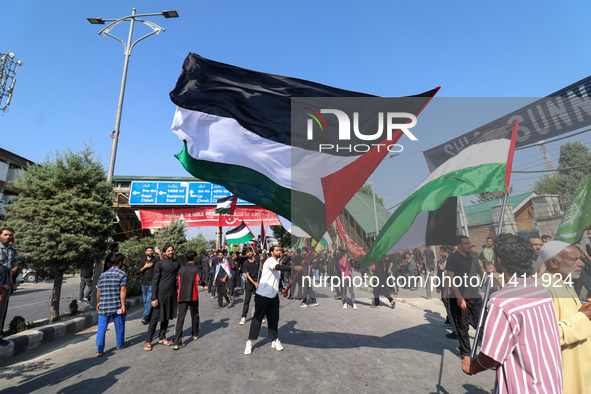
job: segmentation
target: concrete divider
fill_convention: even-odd
[[[73,317],[56,322],[20,332],[5,338],[7,344],[3,346],[0,345],[0,360],[5,360],[22,353],[65,336],[77,333],[95,325],[98,323],[98,313],[95,309],[87,312],[83,312]],[[139,296],[126,300],[126,308],[129,310],[143,305],[143,297]]]

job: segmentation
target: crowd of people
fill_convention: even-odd
[[[175,257],[174,245],[167,244],[160,250],[151,246],[145,249],[145,258],[136,265],[141,275],[144,306],[141,322],[148,326],[144,346],[150,352],[159,322],[158,343],[176,350],[183,348],[183,328],[186,315],[190,311],[193,341],[200,337],[199,308],[199,288],[218,303],[215,308],[231,307],[238,296],[243,296],[240,325],[246,324],[253,302],[254,306],[244,354],[250,355],[263,323],[267,323],[272,348],[281,351],[283,347],[278,337],[280,291],[289,291],[288,298],[301,300],[300,307],[318,306],[314,289],[322,279],[340,277],[339,286],[333,287],[334,298],[342,301],[343,309],[357,309],[354,280],[356,269],[363,275],[368,273],[379,285],[372,284],[373,297],[372,308],[380,307],[380,297],[385,297],[393,310],[397,301],[392,297],[401,290],[389,278],[430,276],[439,278],[437,289],[447,312],[445,327],[451,331],[447,336],[457,341],[463,371],[469,375],[496,368],[495,392],[547,392],[584,393],[591,390],[591,302],[591,243],[581,250],[581,242],[570,244],[545,237],[532,236],[527,240],[515,235],[501,234],[496,238],[488,237],[479,254],[467,236],[458,235],[456,245],[440,246],[438,261],[430,248],[408,250],[385,256],[368,269],[359,266],[358,261],[343,248],[334,245],[319,252],[305,248],[283,252],[278,245],[265,250],[244,246],[241,251],[221,249],[199,257],[193,249],[186,252],[187,264],[182,266]],[[122,269],[125,259],[115,244],[105,261],[105,266],[97,285],[97,308],[99,316],[96,341],[98,358],[104,354],[107,325],[113,319],[118,351],[131,345],[125,338],[126,306],[128,276]],[[0,231],[0,317],[4,319],[19,262],[17,253],[12,246],[15,231],[5,228]],[[89,297],[87,279],[81,277],[80,299],[85,300]],[[172,343],[167,338],[168,322],[176,317],[176,327]],[[477,329],[483,323],[480,335],[471,342],[470,327]],[[414,291],[417,287],[407,280],[407,290]],[[490,298],[483,297],[487,285],[490,290]],[[581,304],[582,288],[587,290],[586,296]],[[472,348],[479,348],[480,352],[472,357]]]

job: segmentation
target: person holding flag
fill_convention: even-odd
[[[284,349],[278,338],[278,332],[279,310],[280,303],[278,294],[279,290],[279,282],[281,271],[288,271],[292,269],[289,266],[281,265],[278,261],[282,254],[281,247],[277,245],[272,245],[269,251],[270,257],[264,262],[260,280],[256,290],[255,301],[255,312],[250,327],[249,334],[244,353],[246,355],[251,355],[253,346],[252,341],[258,339],[259,334],[263,318],[267,315],[268,323],[268,337],[272,342],[271,347],[279,351]],[[302,268],[296,266],[296,272],[300,272]]]
[[[231,274],[230,266],[228,262],[227,258],[224,257],[224,250],[219,250],[216,252],[218,260],[215,271],[214,278],[213,286],[217,286],[218,300],[218,306],[214,309],[219,309],[223,307],[223,298],[225,298],[228,303],[228,307],[232,307],[232,302],[228,296],[226,292],[226,283]]]

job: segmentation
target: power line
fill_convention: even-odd
[[[587,164],[585,165],[584,165],[573,167],[558,169],[548,170],[528,171],[512,171],[512,173],[531,173],[550,172],[562,171],[578,169],[587,167],[591,167],[591,164]]]

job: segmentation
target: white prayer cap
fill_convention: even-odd
[[[571,244],[561,241],[550,241],[545,243],[540,250],[540,255],[544,263],[557,255],[567,247]]]

